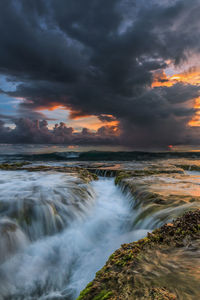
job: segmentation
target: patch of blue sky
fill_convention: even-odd
[[[5,115],[13,116],[16,115],[19,103],[21,102],[21,100],[10,96],[3,93],[1,93],[0,96],[0,114]],[[19,82],[17,82],[9,80],[7,76],[1,74],[0,77],[0,90],[1,90],[6,93],[7,92],[14,92],[19,84]]]
[[[17,114],[16,113],[18,108],[18,106],[21,101],[21,100],[8,96],[4,94],[0,94],[0,114],[5,115],[13,116]]]
[[[21,83],[14,81],[12,81],[7,78],[8,77],[4,75],[0,75],[0,89],[6,92],[11,92],[16,90],[16,87]]]

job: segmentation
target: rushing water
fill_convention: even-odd
[[[0,183],[1,192],[0,195],[0,216],[6,216],[16,220],[31,241],[36,240],[47,235],[52,235],[66,228],[74,219],[78,219],[84,216],[88,212],[88,207],[92,205],[94,198],[94,192],[89,186],[85,185],[77,178],[62,173],[50,172],[36,172],[16,171],[0,171],[1,178]]]
[[[141,212],[140,208],[134,210],[134,201],[130,195],[122,193],[121,189],[114,185],[114,178],[102,178],[87,185],[76,178],[63,173],[51,172],[1,171],[0,187],[1,191],[0,196],[0,300],[59,299],[74,300],[89,281],[95,277],[95,273],[104,265],[110,254],[114,252],[121,244],[131,242],[145,236],[147,232],[156,226],[162,224],[163,220],[158,213],[140,221],[136,226],[132,226]],[[147,270],[152,270],[153,274],[160,258],[156,259],[150,258],[145,263]],[[147,281],[151,282],[150,272],[145,272]],[[180,264],[183,265],[184,258],[182,254]],[[196,257],[192,262],[196,265]],[[167,220],[170,220],[169,210]],[[182,284],[184,277],[179,280]],[[196,289],[196,280],[193,285]],[[166,210],[162,213],[166,216]]]
[[[0,223],[0,228],[4,234],[4,240],[9,238],[10,230],[17,241],[16,245],[15,254],[12,258],[3,257],[5,262],[0,265],[0,299],[75,299],[88,282],[94,278],[96,272],[103,266],[109,255],[123,243],[133,241],[145,236],[147,230],[131,230],[133,214],[132,209],[132,199],[124,195],[114,184],[114,180],[107,178],[92,183],[86,187],[77,183],[77,179],[61,173],[44,173],[38,172],[32,173],[12,172],[2,172],[1,189],[1,201],[3,207],[2,214],[10,217],[23,215],[24,208],[27,213],[26,204],[31,202],[28,221],[21,222],[21,229],[12,221],[7,218],[7,227]],[[70,222],[66,221],[60,231],[56,226],[56,219],[68,220],[70,216]],[[56,213],[51,209],[51,205],[55,207]],[[22,247],[17,247],[19,239]],[[0,249],[3,254],[7,249]],[[45,238],[45,234],[52,235]],[[13,255],[14,251],[9,254]]]
[[[200,280],[200,241],[199,240],[188,243],[186,247],[178,248],[174,248],[169,246],[167,249],[157,247],[157,249],[149,250],[145,252],[141,258],[141,262],[135,271],[134,282],[138,289],[137,290],[138,295],[143,294],[144,290],[151,292],[153,287],[161,288],[165,287],[175,295],[177,295],[175,299],[188,300],[199,300],[200,290],[199,282]],[[140,296],[134,296],[136,300],[147,299]],[[169,299],[174,299],[173,297]]]

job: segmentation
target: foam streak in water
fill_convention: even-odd
[[[88,282],[94,278],[95,274],[105,263],[110,254],[123,243],[132,241],[145,236],[147,230],[130,230],[132,215],[130,200],[115,186],[113,179],[100,179],[99,181],[91,183],[96,194],[95,205],[89,208],[85,219],[77,219],[72,222],[70,226],[63,232],[36,242],[29,246],[22,252],[18,254],[1,266],[0,270],[6,280],[7,290],[5,286],[5,282],[1,281],[1,285],[4,285],[4,290],[0,288],[3,292],[2,296],[8,294],[10,299],[49,299],[75,299]]]
[[[0,196],[0,206],[1,204],[0,216],[6,216],[16,220],[17,222],[28,236],[31,241],[36,240],[47,235],[53,235],[67,227],[75,219],[83,217],[88,209],[88,206],[92,205],[94,194],[92,188],[88,185],[84,184],[78,178],[70,176],[67,174],[56,172],[37,172],[15,171],[0,171],[1,178],[0,183],[0,187],[1,191]]]

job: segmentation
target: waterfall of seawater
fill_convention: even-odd
[[[74,219],[78,219],[84,216],[88,212],[88,207],[92,205],[94,198],[94,193],[92,189],[77,178],[62,173],[48,172],[36,172],[28,173],[24,171],[1,171],[1,177],[0,186],[1,190],[0,197],[0,217],[5,216],[16,220],[31,241],[33,241],[47,235],[52,235],[62,230],[71,224]]]
[[[1,197],[3,208],[2,212],[9,217],[24,215],[24,205],[26,210],[27,201],[31,204],[24,222],[20,223],[23,230],[32,242],[23,245],[22,249],[16,249],[16,254],[0,266],[0,298],[5,299],[53,299],[75,299],[88,282],[94,278],[95,274],[105,263],[111,253],[123,243],[133,241],[145,236],[147,230],[130,230],[133,216],[131,209],[131,199],[123,194],[114,184],[114,178],[104,178],[92,183],[87,188],[84,186],[77,188],[77,179],[60,173],[49,174],[43,173],[31,173],[27,174],[16,172],[4,172]],[[55,224],[55,214],[63,220],[67,219],[64,229],[60,233]],[[8,183],[12,176],[12,182],[9,186],[10,190],[8,190]],[[54,235],[44,237],[45,232]],[[51,204],[56,211],[48,209]],[[68,220],[71,214],[73,216],[69,224]],[[22,180],[26,181],[22,186]],[[78,188],[84,188],[82,192]]]
[[[138,212],[133,210],[133,200],[130,195],[123,194],[120,188],[116,187],[113,178],[102,178],[88,185],[83,185],[78,179],[62,173],[46,173],[38,172],[32,173],[20,172],[4,172],[0,182],[1,188],[0,200],[1,210],[0,234],[0,244],[5,243],[4,247],[0,246],[0,300],[9,299],[19,300],[24,299],[59,299],[74,300],[85,286],[95,277],[95,273],[103,266],[108,258],[121,244],[131,242],[145,236],[151,227],[145,227],[146,219],[140,224],[140,228],[133,228],[134,219],[138,217]],[[10,251],[9,255],[5,254]]]

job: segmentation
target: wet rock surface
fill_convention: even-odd
[[[170,299],[198,299],[200,292],[199,284],[200,276],[198,269],[200,266],[200,211],[195,209],[200,208],[200,177],[198,173],[200,169],[200,162],[197,160],[182,159],[178,160],[171,159],[162,161],[154,162],[125,163],[122,165],[116,165],[107,167],[101,166],[98,169],[97,174],[104,174],[106,176],[116,176],[115,180],[115,184],[120,186],[124,193],[130,193],[133,197],[133,209],[139,211],[138,216],[133,220],[133,228],[140,228],[145,219],[150,219],[146,224],[147,228],[155,228],[166,222],[170,222],[159,229],[155,230],[146,237],[138,242],[124,245],[112,255],[104,267],[97,273],[94,281],[90,283],[77,299],[79,300],[106,299],[116,300],[141,299],[157,299],[161,300]],[[173,222],[171,220],[183,215],[184,211],[185,215]]]
[[[134,225],[145,217],[150,216],[156,212],[160,215],[160,221],[169,221],[169,215],[173,218],[178,217],[186,211],[196,209],[200,207],[200,173],[192,171],[188,172],[176,165],[171,165],[177,161],[168,161],[163,163],[161,163],[150,165],[141,170],[127,170],[119,171],[115,179],[115,183],[121,187],[124,192],[131,193],[134,199],[133,204],[133,208],[140,208],[141,212],[136,220],[134,221]],[[187,161],[188,165],[194,166],[196,162],[192,161]],[[159,226],[159,217],[157,226]]]
[[[4,163],[0,164],[0,170],[12,171],[15,170],[20,170],[32,172],[41,172],[39,171],[45,172],[49,171],[62,172],[77,177],[81,179],[86,183],[88,183],[93,180],[97,180],[98,176],[84,168],[76,167],[61,166],[43,165],[33,165],[28,162],[18,162],[14,163]]]
[[[160,228],[155,230],[145,238],[133,243],[125,244],[111,255],[105,266],[96,274],[96,278],[83,290],[77,300],[108,299],[114,300],[139,299],[171,299],[197,299],[200,292],[199,283],[200,274],[199,270],[200,222],[200,209],[193,212],[188,212],[173,222],[165,225]]]

